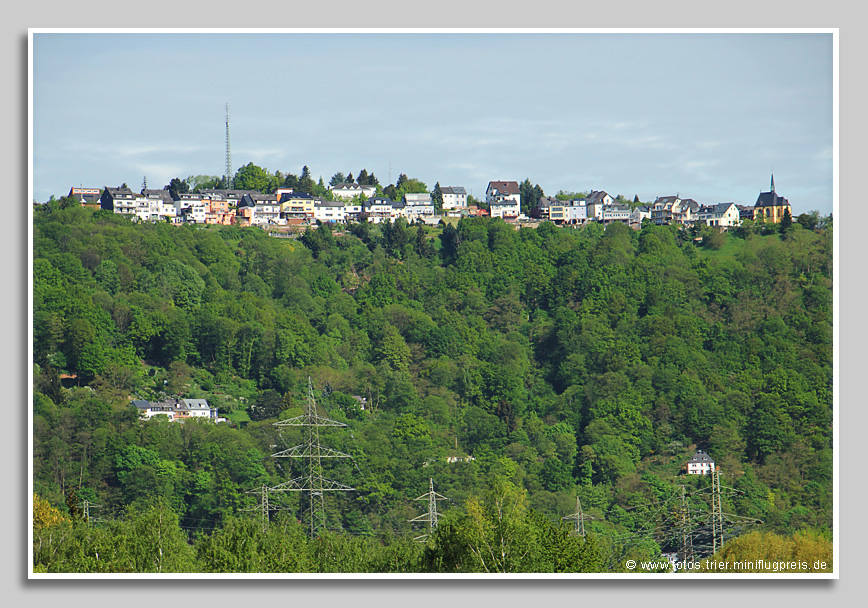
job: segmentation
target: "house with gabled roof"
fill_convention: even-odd
[[[651,220],[655,225],[670,224],[685,224],[694,221],[700,206],[699,203],[692,199],[681,199],[679,195],[671,196],[658,197],[651,206]]]
[[[381,223],[385,221],[391,221],[398,217],[403,207],[403,203],[396,203],[387,197],[374,197],[363,202],[363,213],[367,218],[367,220],[373,223]]]
[[[686,466],[687,470],[687,474],[706,475],[715,471],[715,464],[712,458],[706,453],[701,450],[698,450],[688,462]]]
[[[239,203],[237,209],[240,212],[245,210],[253,210],[249,215],[249,221],[250,225],[271,225],[285,223],[281,221],[281,207],[275,194],[265,194],[258,192],[249,192],[244,194]]]
[[[696,215],[696,220],[709,226],[724,227],[738,226],[740,223],[740,213],[738,207],[735,203],[730,202],[728,203],[720,203],[713,205],[704,205],[700,207]]]
[[[696,213],[697,213],[700,207],[699,203],[692,199],[683,199],[674,204],[671,209],[672,222],[676,224],[687,224],[696,220]]]
[[[149,219],[149,205],[144,199],[143,195],[133,192],[129,187],[119,187],[117,188],[105,187],[100,198],[100,203],[101,209],[111,211],[117,214],[128,217],[132,220],[140,219],[144,220]]]
[[[99,204],[102,191],[98,188],[71,187],[68,197],[74,198],[83,204]]]
[[[452,209],[463,208],[467,206],[467,193],[464,187],[456,186],[448,186],[446,187],[441,187],[442,201],[442,208],[447,210]]]
[[[677,195],[673,196],[667,196],[657,197],[651,205],[651,213],[650,220],[656,225],[666,224],[672,222],[672,207],[681,200]]]
[[[404,213],[406,218],[411,222],[422,217],[434,215],[434,204],[431,195],[427,193],[406,193],[403,198],[404,206]]]
[[[754,220],[754,213],[755,209],[753,206],[745,205],[736,205],[739,211],[740,221],[744,221],[745,219]]]
[[[198,193],[179,193],[177,192],[173,194],[174,200],[177,210],[177,215],[181,222],[185,223],[202,224],[207,223],[211,202],[210,198],[206,195]]]
[[[631,211],[630,224],[633,228],[640,228],[643,220],[651,218],[651,205],[636,205]]]
[[[490,181],[486,191],[486,202],[489,207],[491,217],[512,218],[518,217],[521,213],[520,204],[520,188],[518,182],[514,181]]]
[[[555,197],[541,196],[538,200],[536,205],[530,212],[531,217],[539,219],[550,219],[550,215],[552,206],[560,205],[561,201]]]
[[[150,218],[153,221],[165,220],[166,218],[173,219],[178,216],[178,207],[169,190],[165,189],[143,189],[141,193],[148,203]]]

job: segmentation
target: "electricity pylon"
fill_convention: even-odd
[[[308,429],[306,442],[296,446],[271,455],[275,457],[305,458],[308,462],[306,475],[292,479],[269,489],[273,491],[298,491],[308,495],[309,507],[308,512],[311,538],[315,538],[317,531],[325,526],[326,518],[323,493],[327,491],[354,491],[355,488],[324,478],[321,458],[351,458],[350,455],[320,445],[319,427],[346,427],[346,424],[317,415],[311,379],[308,377],[308,398],[304,414],[273,424],[279,428],[294,426],[302,426]]]
[[[686,494],[684,486],[681,486],[681,505],[680,509],[681,523],[681,560],[685,563],[693,563],[693,554],[692,531],[690,520],[690,515],[689,504],[686,499]]]
[[[575,520],[574,534],[585,537],[584,521],[585,519],[582,509],[579,496],[577,494],[576,501],[576,513],[563,517],[564,520]]]
[[[713,555],[717,554],[718,546],[718,537],[720,540],[719,547],[723,546],[723,520],[721,502],[720,479],[719,480],[720,470],[719,468],[712,471],[712,513],[711,517],[712,521],[713,549]]]
[[[428,512],[410,520],[409,522],[428,522],[428,533],[414,538],[414,540],[421,541],[427,540],[437,526],[438,513],[436,503],[439,500],[449,500],[448,498],[435,492],[433,486],[433,479],[429,477],[429,492],[413,500],[427,500],[428,504]]]
[[[83,512],[83,518],[86,523],[91,523],[90,512],[90,508],[99,508],[102,506],[92,503],[85,499],[81,504]],[[93,521],[99,521],[94,519]]]
[[[267,485],[263,484],[260,489],[255,489],[245,492],[249,494],[261,493],[261,500],[260,504],[243,510],[246,511],[260,511],[263,523],[263,532],[266,531],[269,519],[269,510],[268,493],[269,489]]]

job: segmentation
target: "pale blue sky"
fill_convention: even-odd
[[[655,197],[677,193],[703,203],[732,202],[752,205],[774,170],[776,190],[789,199],[796,214],[816,209],[827,215],[833,207],[833,39],[830,33],[372,33],[274,33],[216,34],[204,33],[34,33],[33,38],[33,196],[39,201],[66,194],[71,186],[116,186],[125,182],[137,191],[146,175],[149,187],[162,187],[173,177],[223,173],[225,162],[224,105],[229,102],[233,170],[251,161],[272,171],[299,173],[307,164],[315,178],[368,169],[385,186],[403,172],[430,185],[461,186],[481,198],[489,180],[532,180],[547,193],[596,189],[652,202]]]

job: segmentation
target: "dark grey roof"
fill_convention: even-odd
[[[661,204],[676,203],[674,202],[680,198],[676,195],[677,196],[668,196],[658,197],[654,202],[654,204]]]
[[[282,202],[288,200],[296,200],[300,199],[305,200],[312,200],[316,198],[312,194],[304,193],[298,192],[300,193],[281,193],[279,201]]]
[[[789,203],[787,199],[779,195],[775,192],[761,192],[754,206],[759,207],[789,206]]]
[[[704,205],[700,206],[699,211],[701,213],[713,213],[717,214],[726,212],[730,206],[735,204],[731,202],[726,203],[721,203],[710,205]]]
[[[386,197],[374,197],[367,200],[363,203],[364,208],[369,208],[375,205],[385,205],[394,206],[395,204],[392,200]]]
[[[604,191],[592,191],[586,200],[588,204],[594,204],[602,202],[605,197],[609,195]]]
[[[151,199],[158,198],[168,203],[173,203],[174,201],[170,191],[165,189],[155,190],[157,189],[146,189],[142,191],[142,195],[146,197]]]
[[[199,192],[204,195],[221,197],[227,199],[239,200],[246,194],[260,194],[258,191],[252,190],[218,189],[201,189]]]
[[[446,186],[448,187],[441,187],[441,193],[446,194],[462,195],[466,195],[466,191],[464,187],[456,186],[450,186],[452,187]]]
[[[109,187],[104,187],[104,193],[110,195],[108,196],[115,197],[121,195],[126,196],[130,196],[136,198],[141,196],[140,194],[133,192],[129,187],[125,188],[119,187],[115,188]]]
[[[706,453],[699,449],[694,455],[688,462],[691,463],[708,463],[713,464],[714,462],[712,458]]]
[[[182,399],[180,404],[184,406],[188,409],[211,409],[206,399]]]

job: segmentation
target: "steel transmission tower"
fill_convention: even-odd
[[[713,555],[717,553],[718,547],[723,547],[723,519],[721,503],[720,477],[720,469],[718,468],[712,471],[712,522],[713,548]],[[718,545],[718,538],[720,541]]]
[[[687,497],[684,486],[681,486],[681,503],[680,512],[681,520],[680,524],[681,532],[681,561],[687,563],[691,563],[694,561],[693,548],[693,540],[689,504],[686,499]]]
[[[583,513],[579,496],[577,494],[576,501],[576,511],[574,514],[563,517],[564,520],[576,520],[574,531],[574,534],[585,537],[584,520],[586,519]]]
[[[225,163],[226,165],[225,169],[226,187],[228,189],[232,189],[233,185],[233,178],[231,170],[231,151],[230,146],[229,123],[229,107],[227,102],[225,107],[226,117],[225,121],[226,125],[226,135],[225,139],[226,155]]]
[[[429,477],[429,492],[413,500],[426,500],[428,503],[428,509],[426,513],[408,521],[411,522],[428,522],[428,533],[417,537],[413,540],[423,541],[427,539],[437,526],[438,513],[436,503],[439,500],[449,500],[448,498],[435,492],[433,486],[433,479]]]
[[[324,491],[354,491],[355,488],[324,478],[321,458],[351,458],[350,455],[320,445],[319,427],[346,427],[346,424],[317,415],[311,379],[308,377],[308,397],[304,414],[273,424],[279,428],[297,426],[307,427],[307,437],[305,443],[274,454],[273,457],[303,458],[307,460],[307,470],[305,476],[295,478],[271,488],[272,491],[298,491],[308,496],[308,513],[311,539],[315,537],[318,530],[325,526],[326,518],[324,502]]]
[[[260,511],[263,523],[263,532],[266,531],[269,519],[269,508],[268,495],[269,487],[263,484],[260,489],[255,489],[247,491],[248,494],[261,494],[261,500],[260,504],[244,510],[247,511]]]
[[[92,503],[85,499],[80,505],[82,508],[84,521],[87,523],[98,521],[97,519],[91,520],[90,515],[90,508],[99,508],[102,506]]]

